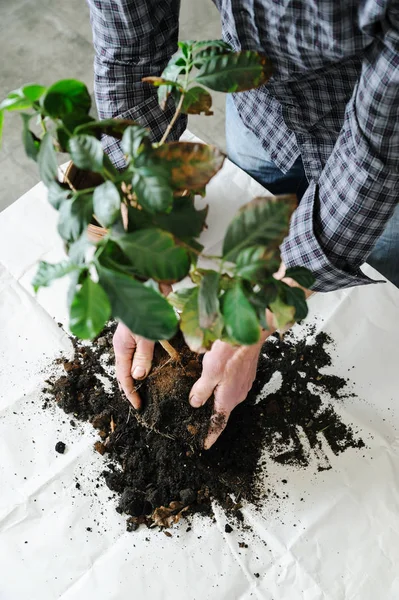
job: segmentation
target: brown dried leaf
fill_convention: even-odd
[[[103,456],[106,451],[106,448],[104,444],[102,442],[98,441],[96,441],[94,445],[94,449]]]

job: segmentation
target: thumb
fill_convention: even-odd
[[[154,342],[148,340],[144,338],[136,337],[136,343],[137,343],[133,358],[132,368],[131,372],[134,379],[139,380],[143,379],[147,377],[151,369],[154,350]]]

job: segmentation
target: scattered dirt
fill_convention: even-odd
[[[56,452],[61,453],[59,454],[64,454],[66,448],[66,444],[64,442],[60,441],[56,443],[55,448]]]
[[[208,429],[213,408],[212,400],[200,409],[190,408],[188,394],[201,369],[201,357],[191,353],[178,337],[172,343],[181,353],[181,365],[172,363],[160,345],[156,346],[153,371],[147,380],[136,383],[143,401],[143,410],[136,412],[121,393],[109,365],[113,363],[112,336],[114,326],[110,325],[89,347],[73,339],[75,352],[72,360],[58,359],[66,372],[57,379],[47,381],[49,392],[60,408],[73,416],[73,427],[77,420],[88,420],[98,430],[99,438],[94,448],[107,459],[107,468],[103,473],[107,486],[119,495],[118,512],[128,514],[127,531],[135,531],[141,524],[165,528],[197,512],[213,518],[212,501],[216,501],[225,509],[228,519],[241,526],[244,518],[240,508],[245,501],[261,507],[270,491],[264,485],[265,455],[278,463],[307,467],[311,457],[317,456],[320,471],[331,467],[323,449],[322,439],[336,455],[349,447],[360,448],[365,445],[341,419],[335,410],[336,405],[348,397],[346,380],[320,370],[331,365],[330,349],[333,341],[324,333],[318,333],[309,344],[305,339],[297,341],[290,333],[281,341],[276,334],[265,345],[258,366],[257,379],[246,401],[234,410],[224,433],[210,450],[202,451],[202,443]],[[277,373],[281,373],[281,384],[275,392],[267,394],[262,389]],[[233,529],[227,524],[226,532]]]

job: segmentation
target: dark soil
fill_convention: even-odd
[[[213,517],[211,502],[215,499],[238,524],[243,521],[242,502],[248,502],[260,507],[268,495],[264,485],[264,452],[278,463],[307,467],[311,453],[322,454],[321,438],[325,439],[336,455],[349,447],[362,448],[364,444],[335,412],[334,406],[348,395],[345,391],[346,381],[336,376],[324,374],[319,370],[331,364],[329,349],[333,341],[324,333],[319,333],[312,344],[295,340],[290,334],[283,341],[273,335],[266,344],[258,366],[257,379],[246,401],[233,411],[227,427],[215,445],[208,452],[201,449],[212,411],[212,401],[200,409],[190,408],[188,394],[201,369],[201,357],[194,355],[177,340],[172,343],[181,351],[181,365],[169,362],[165,351],[157,344],[153,370],[148,379],[137,384],[145,407],[138,414],[121,393],[113,376],[108,374],[107,363],[113,362],[112,339],[113,326],[109,326],[89,347],[74,340],[75,355],[72,360],[61,360],[66,374],[51,383],[50,391],[60,408],[77,419],[90,421],[100,434],[94,448],[107,459],[107,468],[103,473],[107,486],[120,495],[118,512],[129,514],[127,529],[133,532],[141,523],[166,527],[196,512]],[[281,389],[262,398],[261,390],[277,370],[282,374]],[[110,388],[107,392],[97,375],[106,377]],[[319,470],[330,467],[326,456]]]

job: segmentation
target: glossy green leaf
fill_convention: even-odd
[[[255,310],[246,297],[241,285],[240,281],[236,280],[231,290],[230,288],[223,296],[222,311],[226,329],[228,336],[240,344],[246,345],[250,345],[259,341],[260,337],[260,328],[258,319]]]
[[[148,339],[155,340],[170,339],[177,331],[177,318],[172,307],[163,296],[152,290],[128,275],[109,269],[99,265],[98,270],[101,284],[106,291],[111,303],[113,317],[122,321],[131,331]]]
[[[205,349],[203,345],[204,339],[204,333],[201,328],[199,322],[199,307],[198,296],[199,292],[198,288],[193,288],[191,295],[189,297],[185,303],[180,318],[180,328],[183,334],[186,343],[193,352],[200,352]]]
[[[47,198],[49,202],[55,209],[59,210],[61,204],[65,201],[71,200],[72,194],[72,190],[63,188],[58,182],[52,181],[48,186],[48,191],[47,189],[48,194]]]
[[[316,280],[313,274],[308,269],[304,267],[299,266],[297,267],[293,267],[286,270],[285,276],[293,279],[300,285],[304,287],[309,289],[314,284]]]
[[[151,213],[166,211],[171,208],[173,200],[173,195],[170,183],[170,177],[168,172],[164,166],[144,166],[135,168],[132,179],[132,183],[133,189],[141,206]]]
[[[36,293],[39,288],[49,286],[53,280],[64,277],[66,275],[74,271],[79,271],[80,267],[69,261],[66,260],[59,263],[53,264],[44,261],[40,261],[37,271],[32,281],[32,285]]]
[[[253,291],[246,296],[254,308],[257,314],[259,321],[261,325],[264,329],[268,329],[268,326],[265,313],[266,309],[270,307],[270,304],[276,300],[278,291],[277,288],[277,284],[275,280],[271,278],[269,282],[262,284],[259,290]]]
[[[171,142],[163,145],[155,149],[153,155],[154,159],[160,161],[164,166],[170,170],[172,187],[177,190],[199,190],[205,187],[210,180],[221,168],[224,162],[225,156],[217,147],[195,142]]]
[[[70,242],[76,241],[81,235],[91,221],[93,213],[93,199],[91,195],[80,195],[72,200],[63,202],[60,207],[59,212],[58,232],[65,241]]]
[[[81,169],[93,171],[99,173],[103,171],[104,152],[100,141],[93,137],[88,135],[83,134],[81,135],[71,137],[68,144],[68,148],[72,159],[76,166]]]
[[[31,84],[24,86],[21,91],[23,92],[21,93],[32,102],[36,102],[43,96],[47,89],[46,87],[36,84]]]
[[[93,195],[93,207],[95,216],[101,225],[106,228],[112,225],[120,214],[121,206],[121,198],[117,187],[111,181],[107,181],[96,188]]]
[[[198,299],[199,305],[199,324],[202,329],[211,329],[217,320],[220,312],[218,292],[219,294],[219,284],[220,274],[214,271],[207,271],[200,282]]]
[[[206,116],[213,115],[213,111],[211,110],[212,104],[212,97],[208,91],[201,87],[197,86],[188,90],[185,95],[182,106],[181,111],[184,114],[203,114]]]
[[[53,139],[50,133],[46,133],[41,142],[37,158],[40,176],[43,182],[48,186],[57,179],[57,175],[58,167],[56,154]]]
[[[157,229],[146,229],[126,234],[118,238],[116,241],[129,260],[136,272],[138,276],[149,278],[159,281],[171,283],[181,280],[187,275],[190,267],[190,262],[187,253],[183,248],[176,245],[173,237],[170,233]]]
[[[203,54],[207,56],[215,54],[226,54],[233,51],[232,47],[228,43],[221,39],[217,40],[205,40],[197,42],[194,42],[192,50],[194,55]]]
[[[139,125],[129,126],[124,132],[122,139],[121,146],[124,153],[129,156],[135,157],[138,153],[139,149],[142,144],[144,139],[149,137],[149,131]]]
[[[21,112],[21,116],[23,121],[23,128],[22,137],[25,150],[28,157],[36,161],[37,159],[40,147],[40,141],[35,134],[32,133],[29,128],[31,116]]]
[[[109,135],[118,139],[121,139],[127,128],[138,125],[133,120],[121,119],[110,119],[112,118],[98,121],[94,120],[87,123],[84,123],[76,127],[73,133],[76,135],[84,134],[93,135],[99,137],[103,134]]]
[[[250,281],[256,281],[261,271],[264,270],[266,265],[264,257],[266,248],[263,246],[256,245],[245,248],[238,253],[236,260],[236,267],[235,271],[236,275]]]
[[[289,226],[289,218],[296,205],[296,195],[289,196],[265,197],[256,198],[242,207],[230,223],[224,239],[223,248],[223,255],[226,260],[234,261],[242,250],[247,247],[257,245],[264,245],[277,248],[287,234]]]
[[[81,339],[92,339],[102,331],[111,314],[111,306],[106,293],[100,284],[93,282],[88,276],[80,288],[75,293],[70,308],[70,329],[73,334]]]
[[[169,231],[175,236],[181,239],[194,238],[198,237],[205,227],[206,219],[208,212],[208,207],[197,211],[194,204],[194,198],[189,196],[177,197],[173,199],[173,203],[172,210],[167,214],[160,213],[154,216],[154,224],[162,229]]]
[[[49,87],[42,101],[44,110],[53,118],[62,118],[66,115],[80,113],[87,114],[91,107],[91,98],[89,93],[85,84],[79,81],[72,79],[59,80],[60,81]]]
[[[196,82],[201,84],[213,90],[223,92],[238,92],[252,89],[260,86],[268,81],[272,74],[271,63],[267,58],[254,51],[247,51],[212,56],[208,59],[204,61],[198,73],[195,78]]]
[[[98,260],[99,264],[111,270],[118,271],[125,274],[133,276],[135,275],[135,271],[128,259],[121,249],[114,240],[108,239],[99,256]]]
[[[9,93],[7,97],[0,103],[0,111],[5,111],[24,110],[32,107],[32,101],[24,96],[22,89],[18,89]]]

